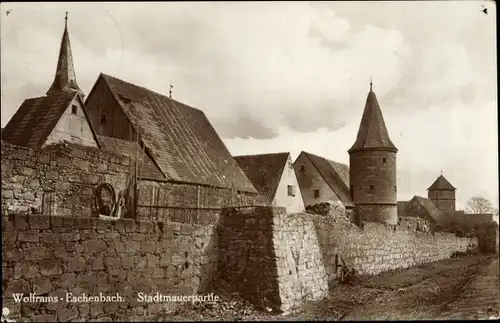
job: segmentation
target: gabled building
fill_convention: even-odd
[[[137,142],[141,148],[162,174],[165,181],[172,183],[180,183],[227,189],[254,194],[258,193],[235,161],[205,115],[202,111],[140,86],[101,73],[89,94],[86,101],[86,106],[91,122],[99,136],[110,137],[121,140]]]
[[[354,207],[349,190],[349,167],[344,164],[332,161],[310,153],[302,151],[293,164],[302,196],[305,206],[310,206],[324,202],[341,202],[347,210]]]
[[[456,188],[441,174],[428,189],[428,198],[433,201],[433,202],[441,212],[452,212],[452,213],[456,211]]]
[[[235,159],[241,168],[257,190],[265,204],[275,206],[286,208],[287,213],[297,213],[305,211],[303,199],[298,189],[298,184],[291,157],[289,153],[275,153],[273,154],[262,154],[256,155],[236,156]]]
[[[14,145],[32,148],[41,148],[47,145],[63,142],[73,143],[86,146],[99,147],[99,143],[94,130],[90,122],[84,106],[84,96],[77,83],[74,68],[69,35],[67,25],[67,14],[65,20],[65,27],[61,43],[55,76],[52,84],[45,96],[38,97],[25,100],[2,131],[2,139]]]
[[[448,220],[443,214],[430,199],[418,196],[414,196],[408,203],[405,208],[403,213],[403,217],[410,217],[421,218],[427,221],[430,225],[433,230],[441,229],[445,229],[449,226]]]

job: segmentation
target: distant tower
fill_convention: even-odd
[[[378,222],[395,225],[397,221],[397,198],[396,175],[396,155],[398,150],[391,141],[375,94],[372,90],[372,83],[370,80],[370,90],[368,94],[356,141],[348,151],[350,158],[350,188],[353,201],[355,205],[356,217],[359,225],[365,221]]]
[[[428,189],[428,199],[432,200],[438,209],[443,212],[455,212],[456,208],[456,197],[455,199],[456,188],[452,186],[450,182],[441,174],[435,181]]]
[[[73,60],[69,36],[67,26],[68,13],[66,11],[65,22],[65,27],[61,43],[58,61],[55,75],[53,83],[49,89],[46,94],[48,95],[61,92],[74,91],[79,92],[83,97],[83,93],[79,87],[77,83],[74,69]]]

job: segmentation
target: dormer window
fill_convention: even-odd
[[[77,105],[73,104],[71,109],[71,113],[74,115],[77,115],[78,108]]]
[[[314,189],[314,198],[319,198],[320,196],[320,190],[316,189],[315,191]]]
[[[106,121],[106,116],[107,115],[103,114],[101,116],[100,124],[104,124]]]

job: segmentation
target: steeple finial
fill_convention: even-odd
[[[172,92],[173,86],[174,85],[170,84],[169,97],[172,98]]]
[[[73,60],[70,43],[68,30],[67,27],[68,13],[66,10],[65,17],[65,27],[62,38],[60,48],[58,61],[55,75],[54,80],[51,86],[47,92],[47,95],[54,93],[63,92],[73,92],[75,91],[83,94],[79,87],[77,83],[73,64]]]
[[[372,87],[373,85],[372,81],[372,77],[370,77],[370,91],[372,91]]]
[[[441,175],[443,175],[443,170],[441,170]]]

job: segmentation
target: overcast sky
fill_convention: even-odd
[[[1,3],[1,123],[4,127],[25,98],[43,96],[52,83],[64,24],[64,11],[69,10],[68,24],[78,84],[87,95],[100,71],[168,95],[170,82],[174,85],[173,98],[202,109],[207,115],[233,155],[290,151],[294,159],[303,150],[340,162],[348,163],[347,149],[354,143],[372,75],[374,86],[392,140],[398,148],[398,200],[406,200],[416,194],[426,196],[426,190],[442,172],[457,189],[458,207],[463,207],[470,196],[483,196],[498,204],[497,86],[495,11],[494,3],[477,1],[349,2],[285,2],[143,3]],[[481,12],[481,4],[488,8],[488,16]]]

